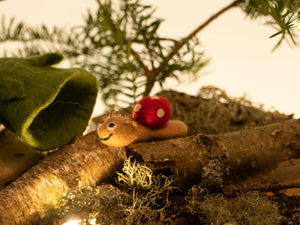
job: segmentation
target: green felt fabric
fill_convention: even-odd
[[[47,150],[56,148],[67,143],[75,136],[81,135],[84,131],[90,119],[96,99],[98,89],[96,78],[84,70],[79,68],[63,69],[50,66],[62,60],[62,55],[54,53],[50,53],[40,56],[36,56],[28,58],[0,58],[0,122],[15,133],[25,142],[31,146],[39,150]]]

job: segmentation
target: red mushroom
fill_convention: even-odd
[[[132,112],[132,118],[143,125],[155,129],[161,128],[165,126],[169,120],[171,115],[171,106],[168,100],[160,96],[153,96],[149,97],[146,97],[141,100],[135,104],[135,105]]]

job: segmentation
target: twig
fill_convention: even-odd
[[[176,45],[177,45],[179,41],[175,39],[172,38],[162,37],[157,39],[160,41],[168,41],[172,42]]]
[[[160,64],[159,67],[155,68],[153,62],[152,65],[152,69],[148,68],[135,50],[128,46],[126,46],[130,48],[131,53],[139,65],[144,71],[147,78],[147,82],[144,93],[144,96],[148,96],[150,93],[156,81],[156,79],[161,72],[169,62],[186,43],[207,26],[221,15],[226,12],[230,9],[237,6],[241,1],[242,0],[235,0],[227,6],[225,7],[209,18],[207,20],[188,35],[180,41],[173,40],[174,42],[174,47],[164,59]],[[100,0],[96,0],[99,6],[99,7],[103,9],[103,5]],[[125,37],[123,41],[127,45],[128,43],[128,39],[127,41]],[[150,57],[150,61],[152,55],[151,50],[149,53]]]
[[[206,27],[212,22],[216,19],[221,15],[230,9],[237,6],[241,1],[239,0],[235,0],[227,6],[222,9],[215,14],[213,15],[204,22],[204,23],[199,26],[187,36],[181,40],[181,41],[176,44],[175,45],[174,49],[172,50],[161,64],[159,68],[161,69],[161,68],[165,67],[168,63],[181,48],[192,38],[198,33]]]
[[[150,47],[148,41],[147,43],[147,38],[144,31],[143,33],[142,31],[143,41],[147,49],[150,61],[152,67],[152,71],[155,68],[154,63],[152,51]],[[130,9],[128,5],[128,4],[127,0],[125,3],[126,5],[126,9],[129,11],[133,21],[136,24],[138,24],[138,28],[140,29],[140,25],[141,24],[137,23],[134,13]],[[151,73],[147,74],[145,75],[147,76],[151,76]]]
[[[123,41],[125,45],[126,43],[127,47],[128,48],[129,48],[132,55],[139,65],[141,67],[142,67],[145,73],[145,74],[147,77],[150,76],[151,71],[148,68],[144,63],[139,56],[137,52],[135,52],[135,50],[128,46],[128,41],[124,36]],[[104,9],[103,5],[100,0],[96,0],[98,4],[101,9]],[[113,22],[112,25],[115,31],[117,30]]]
[[[96,0],[98,4],[102,9],[103,7],[103,6],[100,0]]]
[[[241,1],[242,0],[235,0],[227,6],[225,7],[209,18],[207,20],[188,35],[180,41],[176,41],[174,45],[174,47],[161,63],[153,77],[148,77],[148,81],[145,89],[144,96],[148,96],[150,93],[154,85],[156,80],[155,79],[158,75],[164,68],[183,46],[198,33],[206,27],[221,15],[226,12],[230,9],[237,6]]]
[[[234,189],[231,185],[230,187],[230,191],[254,191],[271,192],[269,191],[275,192],[283,190],[292,189],[300,189],[300,183],[298,182],[299,183],[281,184],[282,183],[276,184],[267,185],[256,187],[242,188]]]

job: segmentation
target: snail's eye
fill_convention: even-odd
[[[116,128],[116,124],[114,122],[110,122],[107,127],[108,130],[112,131]]]

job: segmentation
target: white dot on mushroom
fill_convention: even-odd
[[[136,104],[134,108],[135,113],[136,112],[139,112],[142,107],[142,105],[140,104]]]
[[[159,110],[158,108],[157,115],[160,119],[161,118],[165,115],[165,113],[164,109],[160,108]]]

